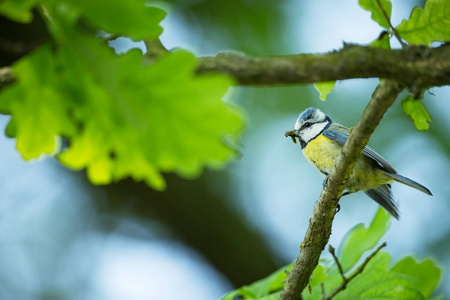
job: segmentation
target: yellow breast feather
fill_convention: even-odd
[[[305,157],[324,175],[328,175],[336,162],[340,153],[342,146],[338,143],[322,135],[319,135],[308,143],[303,150]],[[348,181],[346,188],[349,192],[354,192],[360,189],[369,189],[378,186],[378,185],[392,182],[392,178],[386,175],[381,169],[377,169],[370,167],[369,163],[364,159],[359,159],[356,163]]]
[[[340,144],[320,134],[306,145],[303,150],[305,157],[323,173],[329,174],[337,159],[342,147]]]

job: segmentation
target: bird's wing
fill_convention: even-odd
[[[393,174],[397,173],[393,167],[382,157],[371,148],[367,146],[365,146],[362,152],[364,156],[370,159],[380,166],[383,170],[387,171]],[[342,145],[346,142],[348,138],[348,134],[334,130],[329,129],[322,132],[322,135]],[[341,127],[339,129],[343,131]],[[342,127],[344,126],[339,126]]]

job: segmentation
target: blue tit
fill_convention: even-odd
[[[317,108],[308,108],[300,114],[295,124],[295,130],[286,132],[286,136],[290,136],[295,143],[298,138],[304,155],[320,172],[323,176],[327,177],[337,160],[342,148],[348,137],[349,129],[343,125],[333,122],[332,119]],[[360,157],[357,161],[346,185],[344,195],[357,192],[362,191],[388,211],[392,215],[398,219],[399,217],[399,211],[392,194],[391,187],[391,182],[396,181],[402,183],[429,195],[432,195],[429,189],[418,183],[397,173],[395,169],[382,157],[369,147],[367,145],[363,150]]]

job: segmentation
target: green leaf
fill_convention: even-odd
[[[408,262],[415,262],[414,258],[410,257],[402,263],[400,267],[389,268],[391,260],[390,255],[386,252],[381,251],[372,258],[361,273],[358,274],[351,282],[347,284],[346,289],[338,293],[335,299],[425,299],[435,287],[441,276],[441,272],[432,261],[428,261],[424,264],[413,263],[409,268]],[[342,278],[335,265],[328,265],[326,272],[327,276],[322,282],[327,296],[338,288],[342,283]],[[305,300],[322,299],[322,289],[316,283],[312,288],[312,294],[304,290],[302,295]],[[422,284],[417,284],[425,276],[430,273],[434,274],[429,281],[427,280]],[[347,277],[352,274],[346,274]]]
[[[415,258],[410,256],[402,260],[390,269],[391,257],[387,252],[380,251],[371,259],[362,272],[357,275],[350,283],[348,283],[345,289],[336,295],[335,299],[412,299],[424,299],[428,298],[436,287],[442,275],[442,271],[431,260],[427,260],[421,263],[417,263]],[[282,288],[284,284],[284,281],[279,282],[280,279],[285,279],[284,270],[289,269],[293,266],[289,265],[280,269],[266,278],[258,281],[253,284],[231,292],[224,296],[221,300],[233,300],[238,296],[242,299],[256,299],[261,300],[278,299]],[[331,265],[328,260],[322,260],[314,272],[310,282],[311,291],[307,287],[303,292],[301,297],[305,300],[317,300],[322,299],[322,283],[324,286],[325,292],[327,296],[337,289],[342,283],[342,279],[335,264]],[[270,289],[269,286],[274,286],[274,282],[276,282],[277,289]]]
[[[11,114],[13,118],[7,128],[7,134],[17,136],[17,148],[25,159],[37,158],[42,154],[50,154],[56,150],[57,142],[57,136],[71,136],[75,131],[75,126],[70,121],[68,115],[68,103],[62,100],[64,96],[59,88],[59,83],[58,74],[54,73],[54,68],[53,55],[49,47],[42,47],[37,51],[23,59],[12,67],[19,80],[18,84],[12,85],[5,89],[0,95],[0,109]]]
[[[233,300],[238,299],[242,300],[247,299],[255,299],[256,297],[248,290],[246,286],[240,288],[229,292],[219,299],[222,300]]]
[[[405,276],[402,274],[389,270],[390,256],[387,252],[381,251],[368,263],[363,272],[348,284],[346,289],[337,295],[335,299],[405,299],[426,299],[415,286],[416,278]]]
[[[248,286],[245,286],[239,289],[232,291],[221,298],[221,300],[231,300],[238,296],[245,297],[240,299],[262,299],[266,300],[275,299],[274,296],[278,295],[277,291],[280,291],[283,287],[287,276],[286,271],[292,270],[292,264],[289,264],[271,274],[265,278],[259,280]]]
[[[335,85],[336,81],[331,81],[329,82],[320,82],[314,83],[315,90],[316,89],[319,93],[320,94],[319,98],[324,101],[329,93],[332,91]]]
[[[400,299],[424,299],[429,298],[442,276],[442,272],[433,261],[428,260],[418,263],[416,258],[409,256],[397,263],[394,267],[390,268],[391,256],[386,252],[380,251],[368,262],[363,271],[356,275],[354,279],[347,284],[345,289],[339,292],[334,299],[377,299],[381,300]],[[343,259],[347,256],[352,257],[346,261],[357,261],[364,252],[373,248],[387,229],[391,215],[380,208],[371,224],[367,229],[358,225],[349,232],[341,243],[340,248],[345,252]],[[284,271],[292,269],[292,264],[280,269],[267,277],[252,284],[231,292],[224,296],[222,300],[246,299],[261,300],[274,300],[279,298],[286,276]],[[302,293],[302,300],[322,300],[322,284],[327,297],[342,285],[342,278],[334,262],[326,258],[321,258],[319,264],[314,271],[308,286]],[[353,271],[344,271],[347,278],[358,269],[354,268]],[[369,244],[365,240],[370,240]]]
[[[383,31],[378,38],[373,41],[368,45],[371,47],[375,47],[385,49],[391,49],[390,43],[390,39],[389,34],[387,31]]]
[[[89,21],[92,24],[98,28],[107,32],[130,37],[136,39],[150,39],[158,37],[162,33],[162,29],[159,24],[165,16],[165,12],[159,8],[146,6],[145,0],[135,0],[131,1],[115,0],[67,0],[67,2],[78,8],[81,12]]]
[[[9,0],[0,2],[0,14],[5,16],[13,20],[18,22],[27,23],[31,21],[32,17],[31,8],[36,4],[37,0]]]
[[[12,117],[6,127],[5,132],[6,136],[10,138],[12,138],[16,137],[17,133],[17,129],[15,123],[15,119],[13,118]]]
[[[88,51],[78,46],[78,57],[70,52],[78,45],[89,45],[87,41],[66,48],[63,57],[65,65],[75,62],[82,70],[69,69],[73,78],[78,78],[84,74],[86,80],[79,99],[92,99],[77,107],[76,115],[84,125],[84,130],[72,139],[73,145],[59,157],[67,166],[77,169],[87,167],[88,175],[92,182],[100,184],[130,176],[138,180],[145,180],[151,186],[157,189],[163,189],[165,184],[160,174],[161,171],[174,171],[185,178],[192,178],[199,175],[204,166],[218,167],[233,154],[234,150],[224,143],[224,138],[229,135],[236,135],[242,127],[242,121],[239,112],[229,104],[220,100],[232,83],[228,77],[220,75],[206,76],[193,76],[197,60],[192,54],[181,51],[169,55],[150,66],[142,67],[142,55],[138,49],[116,58],[110,50],[93,43]]]
[[[375,247],[376,245],[387,231],[390,225],[391,215],[382,208],[379,208],[371,224],[366,228],[363,224],[359,224],[352,228],[344,237],[339,247],[338,254],[338,258],[345,272],[346,271],[350,270],[362,256],[367,251]]]
[[[402,108],[405,114],[411,117],[417,130],[428,130],[432,120],[430,115],[424,106],[421,100],[415,99],[411,95],[409,97],[402,101]]]
[[[272,293],[264,297],[258,298],[261,300],[278,300],[280,299],[281,291],[277,291],[279,292]]]
[[[410,44],[418,44],[429,45],[434,41],[446,42],[450,40],[450,0],[427,0],[425,4],[425,8],[415,7],[410,16],[409,20],[403,20],[401,24],[396,29],[400,36]]]
[[[313,286],[319,285],[323,282],[324,282],[329,278],[329,274],[326,273],[326,269],[325,268],[322,264],[326,265],[327,264],[323,262],[327,262],[327,260],[321,259],[320,264],[315,269],[313,272],[311,279],[310,285]]]
[[[89,179],[94,183],[101,184],[110,182],[130,175],[137,180],[145,180],[151,186],[157,189],[164,189],[165,183],[159,172],[174,171],[185,178],[192,178],[199,175],[204,166],[218,167],[233,154],[234,150],[224,143],[224,138],[229,135],[236,135],[242,127],[242,121],[239,112],[229,104],[221,100],[228,88],[232,83],[228,77],[222,75],[194,76],[196,60],[192,54],[182,51],[170,54],[148,67],[142,67],[142,55],[138,49],[116,58],[109,49],[105,49],[94,43],[89,50],[77,49],[81,56],[75,58],[71,51],[77,45],[67,48],[63,56],[65,65],[74,63],[83,68],[70,75],[74,78],[78,78],[84,74],[86,81],[78,99],[91,99],[77,107],[76,115],[84,125],[84,130],[72,139],[72,146],[59,157],[63,163],[70,167],[77,169],[87,167]],[[77,43],[85,48],[88,42]]]
[[[53,153],[57,145],[57,136],[69,137],[69,147],[58,157],[62,163],[73,169],[87,168],[88,177],[94,184],[104,184],[130,176],[137,180],[144,180],[155,189],[162,189],[166,186],[161,172],[175,172],[186,178],[192,178],[199,175],[204,167],[219,168],[236,152],[233,145],[243,125],[240,112],[230,104],[221,100],[233,82],[225,75],[195,75],[196,57],[188,52],[180,51],[170,54],[148,66],[143,65],[142,53],[137,49],[119,57],[104,43],[93,37],[85,36],[74,29],[68,32],[71,37],[54,52],[48,47],[42,48],[16,65],[14,71],[19,80],[0,94],[0,109],[12,115],[14,124],[10,126],[9,133],[17,135],[17,147],[25,159],[39,157],[42,153]]]
[[[392,269],[392,271],[409,276],[414,277],[415,281],[414,283],[415,287],[421,291],[425,298],[429,298],[441,279],[442,273],[441,269],[437,267],[433,261],[429,259],[418,263],[414,257],[408,256],[403,259],[396,264]]]
[[[338,273],[337,269],[332,269],[331,264],[327,259],[321,259],[318,265],[313,272],[311,279],[307,288],[303,291],[302,295],[302,299],[307,300],[318,300],[322,298],[321,295],[322,288],[321,285],[326,282],[328,285],[333,284],[332,281],[337,283],[341,278]]]
[[[379,0],[379,4],[380,3],[382,7],[380,7],[376,0],[359,0],[358,2],[361,7],[366,10],[371,12],[371,18],[375,21],[381,26],[387,29],[391,28],[390,27],[389,21],[391,17],[392,5],[392,3],[388,0]]]
[[[106,32],[130,37],[134,39],[152,39],[158,37],[162,32],[162,28],[159,24],[165,16],[165,12],[159,8],[147,6],[145,0],[134,0],[130,1],[116,0],[67,0],[63,1],[45,0],[8,0],[0,3],[0,13],[14,20],[21,22],[30,22],[32,18],[31,9],[38,4],[42,4],[53,13],[56,11],[65,12],[65,17],[69,14],[73,14],[79,17],[83,16],[95,27]],[[55,25],[50,22],[50,26]]]

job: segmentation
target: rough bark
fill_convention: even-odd
[[[420,89],[432,86],[442,86],[450,83],[450,46],[446,45],[436,48],[430,48],[418,46],[409,46],[404,49],[394,50],[354,45],[345,45],[341,50],[323,54],[302,54],[273,57],[252,57],[234,53],[220,53],[213,57],[201,57],[198,73],[213,72],[222,72],[230,74],[236,79],[239,85],[265,85],[309,83],[357,78],[382,78],[394,80],[402,83],[409,87]]]

